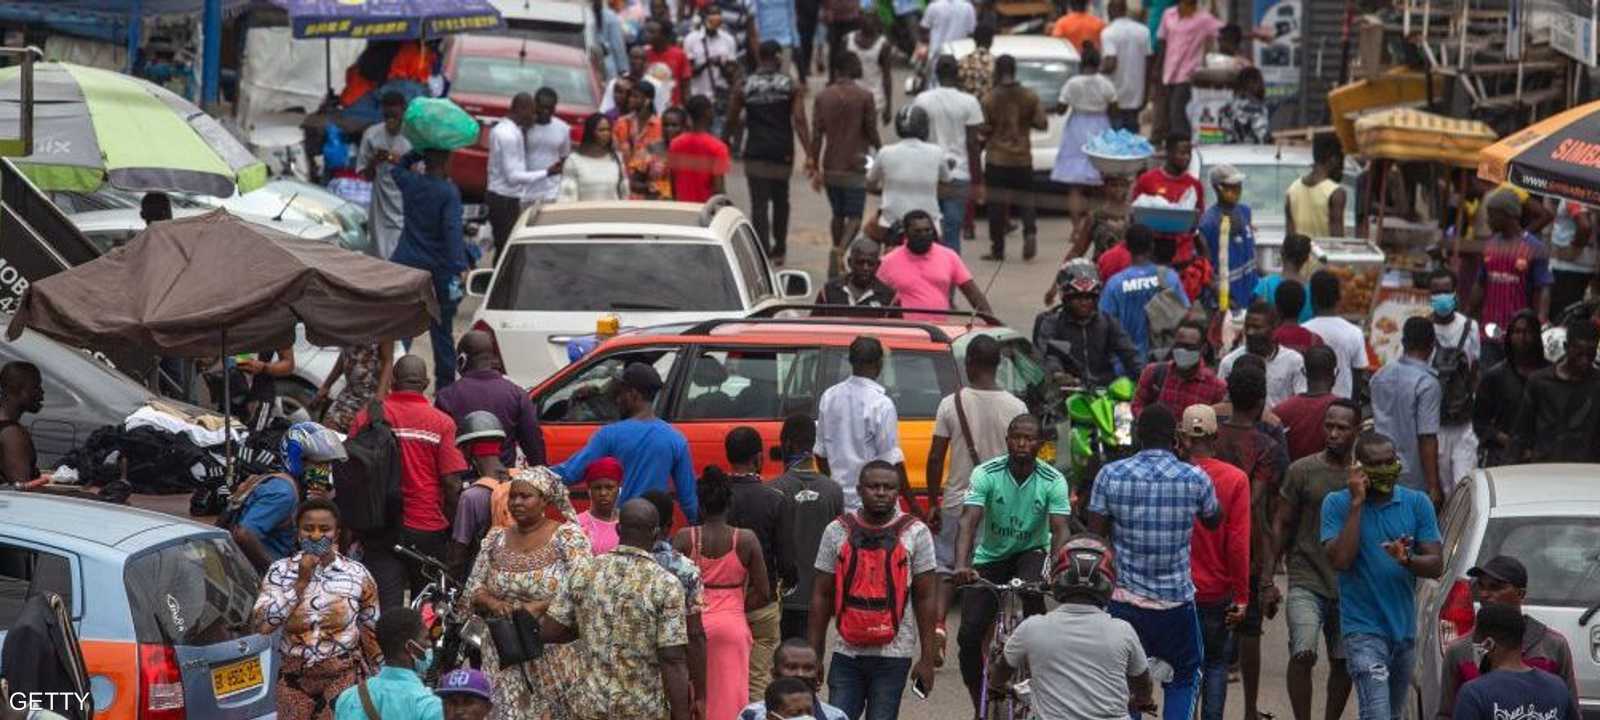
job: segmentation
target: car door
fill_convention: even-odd
[[[755,234],[749,225],[741,223],[737,227],[732,242],[734,261],[747,293],[747,307],[753,308],[763,303],[776,299],[778,295],[773,275]]]
[[[667,346],[640,346],[620,348],[606,353],[587,356],[563,371],[535,391],[532,400],[538,412],[546,445],[547,463],[553,465],[565,460],[577,452],[600,427],[619,418],[617,409],[609,393],[611,383],[628,363],[641,362],[654,366],[666,385],[657,396],[655,406],[658,416],[664,417],[674,382],[674,374],[680,354],[679,348]]]
[[[26,604],[34,597],[52,594],[60,596],[77,630],[81,629],[84,616],[79,567],[80,559],[75,555],[28,540],[0,537],[0,646],[16,623]],[[95,706],[103,710],[108,708],[110,690],[118,685],[111,677],[128,675],[119,671],[115,663],[103,660],[101,656],[91,654],[94,643],[80,642],[80,648],[85,652],[85,664],[90,676],[90,691],[98,685],[102,688]],[[77,705],[55,705],[54,710],[78,709]],[[61,699],[62,703],[74,703],[73,699]]]
[[[818,394],[817,377],[821,363],[821,349],[814,347],[734,346],[699,346],[692,351],[692,361],[672,403],[669,420],[687,437],[696,470],[708,465],[727,467],[723,441],[731,430],[742,425],[756,428],[767,448],[779,446],[782,423],[792,413],[815,417]],[[782,471],[781,462],[768,456],[765,460],[764,474],[771,476]]]

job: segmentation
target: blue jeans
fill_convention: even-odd
[[[1196,604],[1201,626],[1203,654],[1201,681],[1201,720],[1222,720],[1227,696],[1229,659],[1232,653],[1234,642],[1232,630],[1226,625],[1226,613],[1231,604],[1225,601],[1217,604]]]
[[[1353,680],[1357,695],[1360,720],[1399,720],[1407,700],[1414,660],[1414,640],[1397,640],[1370,634],[1347,634],[1343,639],[1347,668]]]
[[[429,333],[434,361],[435,381],[433,389],[436,393],[454,382],[457,372],[455,343],[452,336],[453,323],[459,304],[459,299],[450,300],[450,284],[457,276],[445,274],[435,274],[433,280],[434,288],[439,307],[439,319],[430,324]]]
[[[867,720],[895,720],[898,716],[901,697],[905,688],[912,663],[910,658],[863,656],[852,657],[835,652],[827,676],[830,703],[843,711],[853,720],[861,720],[865,710]]]
[[[939,242],[959,254],[961,250],[961,230],[965,217],[966,201],[970,184],[966,181],[951,181],[945,190],[941,192],[938,200],[941,222]]]
[[[1114,601],[1108,607],[1109,614],[1132,624],[1148,657],[1161,659],[1173,667],[1173,678],[1163,685],[1163,696],[1160,704],[1164,720],[1190,720],[1193,714],[1202,661],[1202,636],[1197,611],[1192,602],[1167,610],[1152,610]],[[1129,715],[1134,720],[1139,720],[1139,715]]]

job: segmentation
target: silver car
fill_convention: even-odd
[[[1416,598],[1417,613],[1416,668],[1408,717],[1433,720],[1441,700],[1443,651],[1454,639],[1469,634],[1475,611],[1466,570],[1500,554],[1515,557],[1528,568],[1528,584],[1524,612],[1565,637],[1573,655],[1584,718],[1600,718],[1600,619],[1592,611],[1600,602],[1600,481],[1600,466],[1568,464],[1506,466],[1480,470],[1457,486],[1440,519],[1445,567],[1441,580],[1419,580]]]

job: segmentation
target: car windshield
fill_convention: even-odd
[[[740,297],[723,248],[714,244],[666,242],[534,242],[513,245],[497,273],[487,304],[489,310],[545,311],[607,311],[616,310],[701,312],[742,310]]]
[[[465,55],[458,59],[451,90],[455,92],[510,97],[533,88],[547,87],[555,91],[564,105],[597,106],[590,77],[585,67],[547,64],[535,62],[523,62],[516,59]]]
[[[1034,92],[1046,108],[1054,106],[1059,97],[1062,86],[1072,77],[1076,69],[1075,63],[1062,60],[1040,60],[1018,59],[1017,64],[1017,81]]]
[[[1233,164],[1237,169],[1246,176],[1241,197],[1243,203],[1250,207],[1253,218],[1258,226],[1285,226],[1284,201],[1288,188],[1296,179],[1304,176],[1312,170],[1309,164],[1284,163],[1280,164]],[[1347,201],[1345,226],[1352,233],[1355,226],[1355,204]],[[1215,193],[1206,177],[1200,177],[1206,189],[1206,201],[1208,206],[1215,204]],[[1345,186],[1347,199],[1359,197],[1347,172]],[[1209,167],[1204,167],[1201,172],[1209,173]]]
[[[1494,518],[1489,524],[1477,558],[1477,565],[1501,554],[1519,559],[1528,570],[1526,605],[1584,608],[1600,603],[1600,524],[1600,517],[1528,517]]]
[[[234,544],[222,537],[192,538],[146,552],[130,559],[123,573],[133,617],[137,642],[199,646],[214,644],[255,634],[248,623],[261,580]]]

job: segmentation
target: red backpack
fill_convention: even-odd
[[[916,519],[905,513],[885,527],[870,527],[862,524],[854,513],[846,513],[841,517],[848,535],[838,552],[835,570],[835,592],[834,609],[838,631],[843,641],[858,647],[887,646],[895,637],[908,600],[911,579],[909,554],[899,538],[906,526]]]

